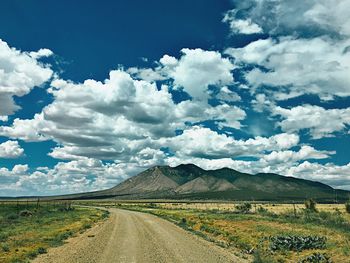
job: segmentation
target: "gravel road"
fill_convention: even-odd
[[[222,262],[248,262],[238,258],[228,251],[194,235],[165,220],[149,214],[118,209],[110,209],[110,218],[106,221],[89,230],[83,234],[68,240],[67,244],[57,248],[49,249],[48,253],[41,255],[32,262],[38,263],[95,263],[125,263],[140,262],[144,263],[155,262],[163,263],[170,262],[213,262],[217,263]]]

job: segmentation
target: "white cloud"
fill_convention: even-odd
[[[242,21],[256,29],[262,29],[263,32],[271,34],[288,34],[293,35],[297,34],[302,36],[309,35],[317,36],[323,34],[331,34],[350,35],[350,19],[347,12],[350,8],[350,4],[348,0],[339,0],[335,2],[328,0],[288,1],[290,0],[250,0],[244,1],[234,0],[235,9],[227,12],[224,20],[232,24]],[[233,31],[238,30],[235,26],[231,26]]]
[[[45,130],[49,128],[50,127],[44,127],[43,118],[43,114],[35,114],[34,118],[32,119],[25,119],[23,120],[18,118],[14,119],[12,126],[0,126],[0,135],[9,137],[13,139],[19,139],[24,140],[29,142],[40,141],[48,140],[49,138],[42,135],[40,132],[41,129]]]
[[[290,109],[287,109],[279,107],[274,107],[272,114],[275,115],[281,116],[282,120],[278,124],[284,132],[296,132],[305,129],[309,130],[310,134],[313,138],[318,139],[324,137],[331,136],[335,132],[341,132],[347,129],[347,125],[350,125],[350,108],[342,109],[328,109],[328,110],[318,106],[307,105],[297,106]]]
[[[214,51],[206,51],[198,48],[196,49],[188,49],[186,48],[181,50],[182,54],[181,58],[177,60],[173,57],[166,55],[160,59],[160,63],[165,66],[162,70],[166,76],[174,79],[174,85],[182,87],[193,99],[205,101],[208,99],[208,85],[222,86],[230,84],[234,81],[231,72],[234,68],[234,67],[230,60],[222,57],[221,53]]]
[[[167,55],[165,55],[160,59],[160,63],[164,66],[170,68],[172,68],[178,65],[178,61],[175,57]]]
[[[317,163],[313,163],[306,161],[298,165],[291,167],[286,170],[286,174],[306,179],[317,181],[321,181],[332,186],[337,188],[346,189],[350,190],[350,162],[346,165],[336,165],[332,163],[328,163],[324,165]]]
[[[220,90],[218,94],[214,97],[217,99],[226,102],[234,102],[241,101],[241,97],[235,92],[230,90],[227,86],[223,86]]]
[[[229,24],[230,28],[233,33],[248,34],[262,33],[263,31],[261,27],[257,24],[252,22],[253,21],[249,18],[245,19],[235,19],[236,13],[234,10],[230,10],[230,11],[226,13],[223,19],[223,22],[225,22]]]
[[[13,173],[16,174],[22,174],[26,173],[29,169],[29,166],[26,164],[23,165],[19,164],[17,165],[15,165],[12,170]]]
[[[242,48],[230,48],[225,51],[236,59],[236,63],[244,63],[258,65],[263,67],[268,70],[263,70],[256,68],[246,73],[245,77],[250,84],[255,90],[263,86],[267,86],[272,87],[270,94],[276,99],[284,99],[297,96],[304,94],[315,94],[324,99],[332,99],[333,95],[342,96],[350,96],[350,74],[348,73],[350,68],[350,52],[343,52],[350,44],[350,40],[342,41],[334,41],[327,38],[301,39],[295,39],[291,37],[285,37],[278,40],[269,39],[257,40]]]
[[[278,0],[250,0],[246,1],[234,1],[235,9],[227,12],[224,19],[232,24],[244,22],[249,25],[255,25],[270,35],[270,38],[254,41],[242,48],[228,48],[225,52],[235,58],[236,64],[241,65],[249,64],[259,66],[245,72],[245,77],[252,88],[252,92],[265,93],[277,100],[284,100],[306,94],[314,94],[325,100],[330,100],[337,96],[343,97],[350,96],[350,77],[348,73],[350,68],[350,18],[347,13],[350,6],[349,0],[341,0],[336,2],[325,0],[295,1]]]
[[[25,120],[15,119],[11,126],[0,126],[0,135],[30,141],[39,141],[51,139],[57,142],[60,146],[53,149],[50,155],[56,158],[70,160],[84,157],[128,162],[144,148],[158,149],[163,146],[164,138],[175,137],[175,130],[185,129],[192,124],[210,120],[216,123],[219,128],[229,127],[238,129],[242,128],[240,122],[246,118],[245,112],[236,106],[223,103],[213,107],[204,101],[190,100],[175,104],[167,86],[163,85],[159,90],[155,84],[142,80],[135,80],[127,73],[120,70],[110,72],[110,78],[102,82],[90,79],[82,83],[75,83],[58,79],[53,81],[49,92],[54,96],[54,101],[45,107],[41,113],[35,115],[33,119]]]
[[[315,94],[324,99],[350,96],[349,17],[347,13],[349,1],[342,0],[335,4],[325,0],[301,2],[278,0],[250,0],[236,2],[237,9],[226,14],[223,20],[230,24],[231,32],[243,34],[268,33],[270,38],[255,41],[242,48],[229,48],[224,55],[217,51],[208,51],[200,49],[182,49],[179,59],[165,54],[153,68],[141,68],[133,67],[126,70],[113,70],[105,81],[90,79],[80,83],[55,78],[49,91],[54,100],[32,119],[24,120],[16,118],[9,126],[0,126],[0,135],[27,141],[54,140],[58,145],[48,154],[55,158],[65,160],[52,168],[38,167],[34,172],[26,165],[15,165],[12,170],[0,167],[0,192],[12,194],[52,194],[87,191],[110,187],[152,165],[167,163],[173,165],[186,162],[193,163],[207,169],[229,167],[246,172],[271,172],[323,181],[336,186],[348,181],[349,165],[340,166],[330,163],[323,165],[304,161],[330,158],[335,152],[318,150],[308,145],[300,145],[299,136],[294,133],[307,128],[313,138],[320,138],[341,131],[348,132],[349,118],[349,109],[327,110],[317,106],[305,105],[289,109],[278,107],[276,100],[283,100],[305,94]],[[36,86],[40,86],[53,75],[50,67],[37,62],[40,58],[53,55],[52,51],[44,49],[34,52],[22,52],[9,47],[5,42],[0,42],[0,121],[13,120],[7,116],[19,109],[12,97],[26,95]],[[237,129],[248,128],[241,122],[247,118],[246,111],[233,104],[243,99],[232,88],[233,84],[249,90],[254,97],[251,104],[257,112],[271,111],[274,118],[279,117],[278,124],[285,133],[267,137],[257,137],[239,140],[225,133],[227,127]],[[234,83],[232,72],[235,67],[251,64],[254,68],[244,73],[248,84]],[[13,148],[3,146],[4,155],[14,154],[20,156],[24,153],[17,141],[9,141]],[[172,95],[175,89],[177,93],[183,88],[193,99],[174,103]],[[201,127],[207,120],[216,127],[212,129]],[[236,157],[252,157],[247,161],[235,160]],[[217,103],[214,107],[207,102],[213,97]],[[177,130],[183,130],[182,134],[175,136]],[[100,160],[109,160],[113,162],[105,163]]]
[[[257,95],[256,93],[255,99],[252,100],[253,109],[257,112],[262,112],[266,110],[270,110],[273,106],[275,106],[274,102],[270,100],[269,99],[266,95],[262,93],[258,93]]]
[[[138,79],[141,79],[150,82],[162,80],[163,80],[167,79],[158,71],[151,68],[142,68],[132,67],[128,69],[127,70],[126,72],[130,74],[132,76]]]
[[[170,149],[175,152],[176,157],[185,160],[192,157],[194,158],[217,159],[229,157],[230,158],[234,158],[240,156],[247,156],[258,157],[262,155],[267,151],[288,149],[297,145],[299,141],[299,137],[294,134],[278,134],[268,138],[259,136],[246,140],[236,140],[232,137],[228,136],[225,134],[220,134],[207,128],[196,126],[192,127],[192,128],[185,130],[182,134],[170,139],[167,145],[170,146]]]
[[[46,66],[39,63],[36,59],[39,55],[48,55],[48,50],[44,50],[38,51],[36,56],[32,56],[26,52],[22,52],[14,48],[9,47],[8,44],[0,39],[0,116],[4,117],[12,114],[20,108],[13,100],[13,96],[23,96],[27,94],[36,86],[40,86],[50,78],[52,74],[52,70]]]
[[[23,155],[24,151],[18,143],[17,141],[12,141],[10,140],[0,144],[0,158],[6,158],[10,159],[17,158]]]
[[[330,157],[330,155],[335,154],[335,152],[323,151],[319,151],[310,146],[306,145],[305,145],[301,147],[299,151],[290,151],[292,150],[284,151],[274,151],[262,157],[263,160],[267,162],[271,165],[273,163],[284,163],[288,162],[288,163],[292,162],[293,163],[301,160],[314,159],[325,159]]]
[[[36,52],[30,52],[29,54],[32,58],[37,59],[44,57],[48,57],[53,55],[53,52],[51,50],[44,48],[42,49],[40,49]]]
[[[131,163],[115,164],[117,163],[104,164],[100,161],[95,159],[86,158],[67,162],[60,162],[51,169],[44,167],[38,167],[34,172],[30,172],[27,165],[15,165],[12,170],[5,168],[0,168],[0,189],[1,195],[8,196],[33,195],[37,194],[44,195],[52,195],[91,191],[103,189],[113,186],[131,176],[141,172],[143,168],[135,163]],[[155,164],[149,162],[150,166]]]

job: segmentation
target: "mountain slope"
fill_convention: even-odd
[[[155,166],[135,176],[128,179],[114,187],[106,190],[89,193],[62,196],[59,198],[72,199],[85,199],[104,198],[127,199],[202,199],[225,200],[304,200],[307,198],[312,198],[322,201],[334,202],[336,192],[337,200],[347,200],[350,192],[343,190],[336,190],[329,186],[321,183],[292,177],[287,177],[270,173],[261,173],[253,175],[239,172],[232,169],[226,168],[215,170],[204,170],[192,164],[188,164],[175,167],[163,166]]]

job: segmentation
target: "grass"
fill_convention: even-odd
[[[35,258],[37,255],[47,253],[47,248],[62,245],[66,239],[80,232],[84,231],[100,220],[108,216],[108,212],[93,208],[73,207],[66,203],[58,203],[54,204],[50,203],[40,205],[35,202],[17,204],[12,202],[3,202],[0,206],[0,240],[1,244],[0,251],[0,262],[5,263],[14,263],[27,262],[31,259]]]
[[[240,211],[236,205],[228,204],[230,208],[226,209],[220,203],[219,208],[209,204],[182,203],[178,204],[156,204],[139,203],[135,204],[119,204],[117,207],[150,213],[166,219],[189,231],[230,250],[234,253],[249,259],[253,262],[330,262],[348,262],[350,251],[350,220],[344,205],[317,205],[318,212],[306,210],[299,205],[298,209],[293,210],[293,205],[275,204],[263,204],[253,205],[250,211]]]

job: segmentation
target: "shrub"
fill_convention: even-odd
[[[38,254],[38,251],[36,250],[32,251],[31,251],[27,253],[27,255],[30,259],[34,259]]]
[[[85,222],[82,226],[82,229],[88,229],[92,227],[93,226],[89,223]]]
[[[268,257],[264,256],[262,252],[258,249],[257,248],[254,252],[253,257],[254,255],[253,259],[253,263],[271,263],[272,261],[271,262],[271,257]]]
[[[39,247],[37,250],[37,251],[39,254],[43,254],[47,253],[47,252],[46,248],[43,247]]]
[[[345,208],[347,213],[350,213],[350,200],[345,203]]]
[[[9,245],[5,243],[1,244],[1,247],[4,252],[9,252],[10,250]]]
[[[150,204],[146,205],[146,207],[151,208],[157,208],[157,205],[154,203],[148,203]]]
[[[269,213],[268,209],[265,208],[261,206],[259,206],[257,210],[258,213],[261,214],[268,214]]]
[[[7,241],[9,235],[6,233],[1,233],[0,231],[0,242],[4,242]]]
[[[62,245],[64,240],[68,239],[70,237],[74,234],[71,230],[67,230],[66,232],[62,233],[59,234],[50,240],[50,245],[53,246],[57,246]]]
[[[221,234],[222,234],[222,232],[214,227],[210,226],[206,224],[203,224],[200,226],[200,230],[214,235],[217,236]]]
[[[23,210],[21,211],[20,211],[19,215],[22,217],[29,217],[33,215],[33,213],[31,211],[27,210]]]
[[[316,207],[317,203],[312,199],[307,199],[309,200],[306,200],[304,204],[305,204],[305,207],[307,211],[313,212],[317,212],[317,208]]]
[[[332,262],[329,257],[325,254],[324,254],[317,252],[306,257],[299,261],[299,263],[330,263]]]
[[[103,212],[102,218],[106,218],[109,217],[110,212],[106,210]]]
[[[8,214],[6,218],[8,219],[6,220],[11,220],[9,221],[14,220],[15,220],[19,218],[18,214],[14,213],[9,213],[11,214]]]
[[[58,208],[58,211],[63,212],[73,211],[74,209],[75,208],[68,205],[64,205],[66,206],[62,206]]]
[[[287,235],[285,236],[278,236],[270,237],[270,249],[274,251],[277,250],[284,250],[301,251],[307,249],[321,249],[325,248],[326,242],[326,237],[314,236],[303,236]]]
[[[249,213],[252,208],[252,204],[250,203],[241,203],[243,204],[239,204],[235,206],[236,211],[240,213]]]

